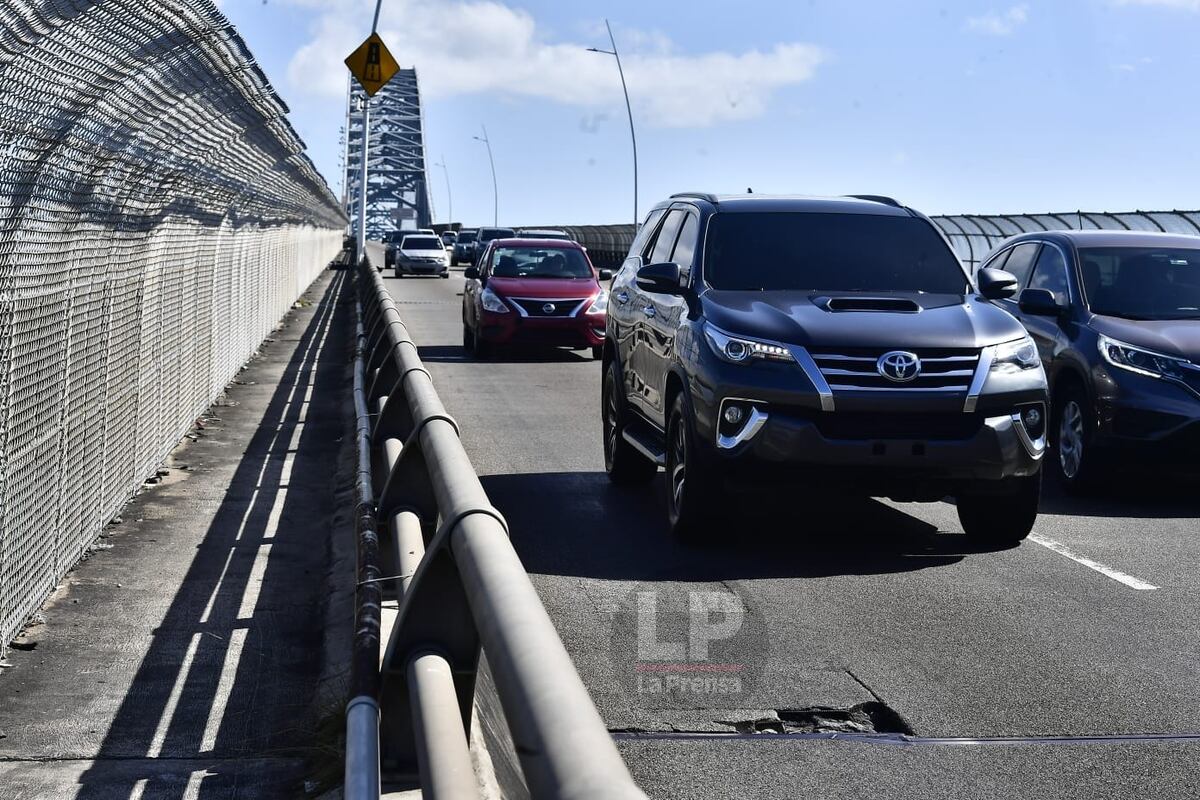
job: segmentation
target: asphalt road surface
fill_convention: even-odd
[[[485,364],[468,358],[461,347],[461,272],[449,279],[393,279],[386,281],[493,501],[510,522],[514,543],[584,680],[639,784],[653,797],[1180,798],[1200,796],[1200,622],[1195,611],[1200,590],[1200,494],[1195,483],[1123,475],[1097,500],[1075,500],[1049,488],[1034,536],[1016,549],[980,551],[970,548],[950,504],[903,504],[833,497],[799,487],[794,495],[755,502],[745,521],[710,543],[684,546],[665,533],[661,478],[648,488],[612,488],[603,473],[599,404],[600,366],[581,351],[502,352]],[[715,626],[697,640],[665,610],[685,608],[696,597],[731,597],[739,603],[737,632]],[[682,639],[679,663],[709,663],[713,673],[644,674],[633,660],[646,640],[663,647]],[[827,731],[864,721],[855,709],[868,713],[876,730],[910,735],[879,739],[829,738]],[[652,681],[706,680],[674,695]],[[646,631],[639,607],[660,627]],[[721,653],[704,660],[705,640]]]

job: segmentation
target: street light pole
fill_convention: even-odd
[[[626,104],[631,136],[633,163],[634,202],[634,221],[635,229],[639,222],[638,207],[638,164],[636,134],[628,91],[623,69],[615,39],[609,22],[606,18],[606,26],[610,39],[612,50],[605,50],[597,48],[587,48],[591,52],[613,55],[616,61]]]
[[[445,163],[443,154],[441,162],[435,164],[435,166],[441,167],[443,170],[447,186],[448,206],[448,223],[453,223],[452,200],[452,194],[447,165]]]
[[[486,127],[481,124],[481,128],[483,133],[483,137],[477,136],[472,138],[484,142],[487,148],[493,180],[494,198],[494,226],[498,227],[498,186],[492,150],[490,146],[490,141],[487,136]]]

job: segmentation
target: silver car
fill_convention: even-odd
[[[407,274],[416,275],[437,275],[443,278],[449,278],[449,260],[440,237],[436,235],[420,234],[412,234],[404,237],[397,247],[394,264],[396,277],[400,277]]]

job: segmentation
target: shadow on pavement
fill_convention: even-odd
[[[1163,469],[1142,469],[1124,468],[1108,476],[1087,492],[1075,495],[1067,493],[1058,481],[1046,474],[1039,513],[1062,516],[1144,519],[1200,519],[1200,476],[1179,473]]]
[[[96,761],[79,778],[78,800],[122,798],[303,797],[304,758],[312,753],[315,723],[313,705],[321,661],[323,597],[333,498],[331,461],[337,461],[343,429],[346,351],[353,309],[347,273],[337,273],[311,317],[260,422],[245,416],[239,423],[254,431],[219,507],[170,606],[101,745]],[[201,439],[191,456],[222,458],[214,451],[229,444]],[[232,413],[223,415],[226,429],[235,428]],[[225,438],[237,439],[237,430],[227,430]]]
[[[615,487],[601,471],[482,476],[481,481],[489,496],[508,521],[516,548],[528,572],[619,580],[712,582],[721,580],[772,577],[809,577],[895,573],[951,565],[980,550],[960,534],[939,534],[936,527],[878,501],[861,498],[812,497],[810,502],[793,499],[746,515],[740,524],[729,526],[727,534],[699,544],[686,544],[672,539],[666,530],[660,477],[649,487]]]

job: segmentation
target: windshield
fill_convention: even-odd
[[[482,230],[478,235],[479,241],[489,241],[502,238],[510,238],[514,237],[515,233],[513,229],[502,229],[495,228]]]
[[[401,249],[408,250],[442,250],[444,246],[440,239],[434,236],[409,236],[402,241]]]
[[[510,278],[546,278],[577,279],[594,277],[591,266],[583,252],[573,248],[498,248],[494,254],[492,274],[495,277]]]
[[[476,231],[465,231],[459,233],[456,242],[460,244],[470,243],[476,239]]]
[[[769,212],[716,214],[711,218],[704,275],[713,289],[750,291],[801,290],[855,292],[916,292],[962,294],[968,291],[967,280],[953,253],[928,222],[911,217],[846,214]]]
[[[1200,249],[1114,247],[1110,248],[1081,248],[1079,254],[1084,287],[1089,309],[1095,314],[1147,320],[1188,319],[1200,318]]]

